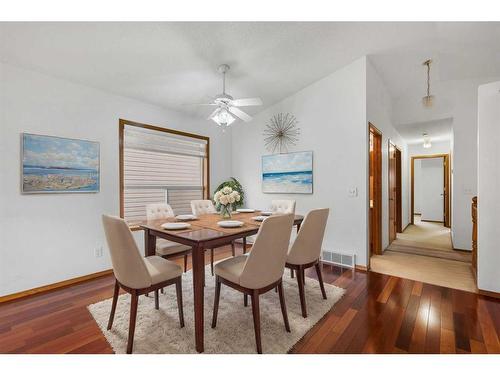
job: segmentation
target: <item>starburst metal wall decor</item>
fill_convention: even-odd
[[[290,146],[295,146],[299,139],[300,130],[297,126],[298,122],[295,116],[294,116],[289,113],[274,114],[267,124],[263,134],[264,135],[265,147],[273,153],[277,150],[280,153],[286,152]]]

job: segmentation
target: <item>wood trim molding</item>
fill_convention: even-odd
[[[480,289],[478,289],[478,293],[481,295],[482,295],[494,298],[500,299],[500,293],[496,292],[489,291]]]
[[[199,139],[206,141],[206,157],[204,162],[203,175],[203,183],[204,199],[209,199],[210,195],[210,138],[207,136],[166,128],[158,126],[141,123],[120,118],[119,121],[119,193],[120,217],[124,219],[124,185],[123,181],[124,177],[124,168],[123,141],[125,124],[126,125],[137,127],[181,136]],[[138,230],[141,228],[133,227],[130,230]]]
[[[3,296],[0,296],[0,303],[11,301],[30,296],[50,291],[64,287],[69,286],[83,282],[112,274],[114,270],[110,269],[108,270],[102,271],[95,273],[74,278],[51,284],[7,295]]]
[[[359,265],[356,264],[355,266],[355,270],[357,271],[366,272],[369,270],[367,266]]]

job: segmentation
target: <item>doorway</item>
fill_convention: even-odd
[[[393,242],[397,237],[397,233],[402,233],[402,154],[399,148],[389,140],[388,165],[388,171],[389,213],[389,244]]]
[[[369,123],[369,257],[382,254],[382,134],[373,124]]]
[[[436,154],[430,155],[411,156],[411,224],[415,224],[416,220],[441,223],[447,228],[451,228],[451,209],[449,154]],[[419,184],[420,180],[425,181],[425,184]]]

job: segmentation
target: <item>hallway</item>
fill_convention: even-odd
[[[376,255],[371,258],[371,270],[376,272],[447,287],[473,292],[477,291],[471,268],[471,252],[453,250],[449,228],[444,227],[442,223],[426,222],[421,221],[419,215],[415,215],[414,224],[410,224],[402,233],[397,233],[397,239],[391,243],[382,255]]]

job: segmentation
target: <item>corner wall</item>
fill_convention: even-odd
[[[99,246],[106,248],[100,217],[104,213],[119,215],[118,136],[118,119],[122,118],[210,136],[211,185],[213,190],[222,179],[228,178],[231,167],[231,132],[224,133],[208,122],[159,107],[30,71],[4,64],[0,64],[0,278],[0,296],[9,294],[109,269],[111,265],[106,250],[103,257],[95,258],[94,249]],[[99,193],[83,194],[44,194],[22,195],[20,191],[20,135],[23,132],[100,141],[101,163],[101,188]],[[143,242],[141,233],[135,232],[140,246]]]

